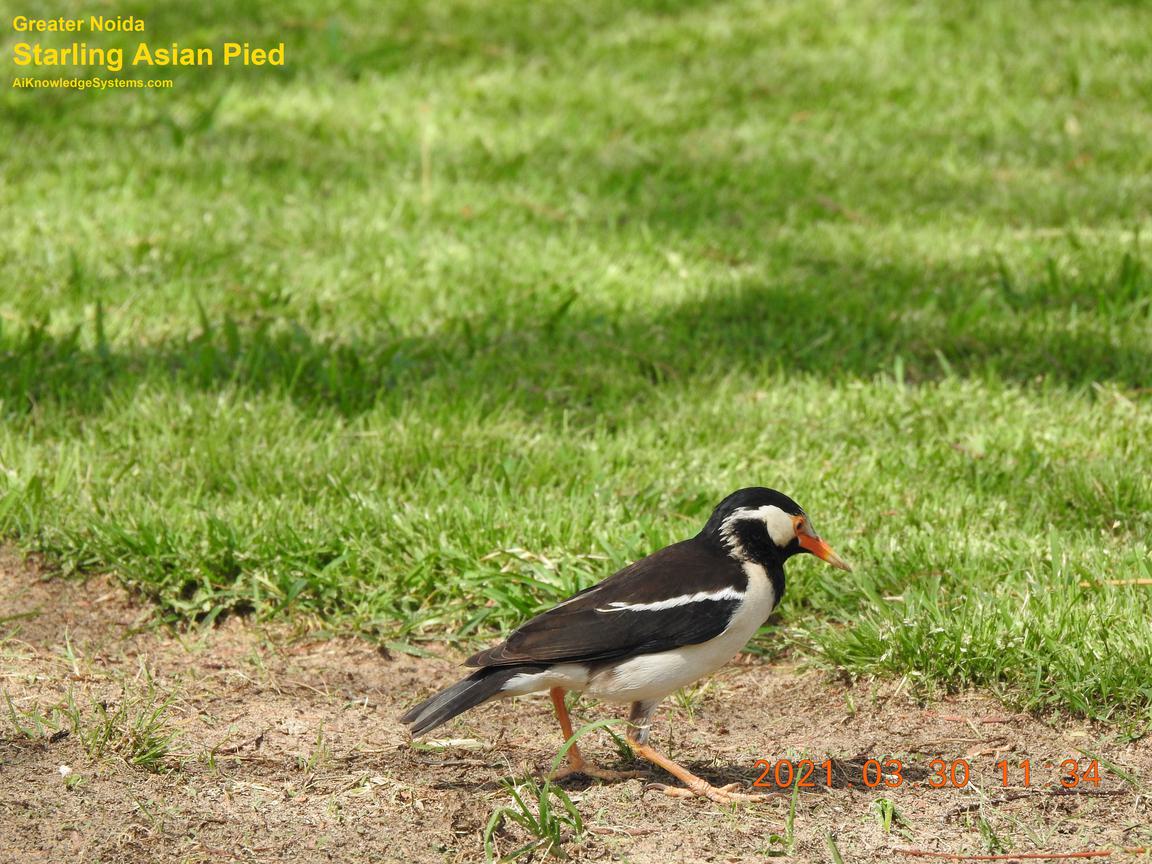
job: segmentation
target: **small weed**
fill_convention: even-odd
[[[112,705],[102,701],[94,702],[89,712],[81,711],[70,690],[63,711],[70,724],[72,732],[82,744],[87,755],[94,761],[110,756],[119,756],[130,764],[151,771],[159,770],[176,734],[168,725],[165,715],[172,701],[172,695],[161,700],[151,684],[142,694],[132,695],[125,686],[118,702]]]
[[[825,837],[825,844],[829,852],[832,864],[844,864],[844,861],[833,834],[828,832]]]
[[[793,854],[795,847],[795,825],[796,809],[799,797],[800,779],[799,775],[797,775],[791,794],[788,813],[785,824],[785,848],[788,855]]]
[[[73,646],[70,633],[65,630],[64,637],[64,644],[59,650],[67,664],[70,671],[73,676],[79,676],[82,674],[81,657],[78,655]]]
[[[326,742],[322,725],[319,730],[311,752],[306,759],[298,758],[300,769],[310,773],[314,771],[329,759],[331,754]]]
[[[4,690],[3,694],[7,711],[7,716],[10,727],[20,736],[33,741],[38,741],[55,738],[60,729],[60,723],[58,718],[54,718],[48,714],[42,713],[38,705],[21,709],[16,706],[8,692]]]
[[[795,830],[796,811],[799,795],[799,787],[800,778],[798,774],[792,786],[792,793],[790,797],[789,808],[785,821],[784,831],[783,835],[774,833],[769,836],[770,849],[764,852],[766,857],[790,856],[794,853],[796,841]],[[781,848],[770,848],[776,846]]]
[[[575,806],[563,789],[547,780],[542,783],[528,776],[518,784],[506,779],[503,784],[513,799],[515,807],[498,807],[489,818],[483,839],[487,861],[510,861],[523,855],[540,851],[557,858],[568,858],[561,845],[571,837],[583,833],[583,820]],[[498,855],[495,835],[506,820],[511,820],[528,832],[535,839],[505,855]],[[572,746],[581,738],[594,730],[622,723],[618,718],[606,718],[585,724],[575,731],[554,756],[550,765],[549,774],[555,772]],[[530,800],[535,802],[535,813],[526,802]],[[613,735],[619,745],[619,736]],[[552,799],[560,804],[557,808]]]
[[[1133,790],[1139,793],[1145,793],[1149,791],[1149,787],[1131,773],[1110,760],[1086,748],[1079,748],[1081,753],[1095,761],[1109,773],[1131,786]]]
[[[637,758],[625,738],[609,727],[606,730],[613,742],[619,761],[627,765],[631,765],[637,763]]]
[[[487,862],[510,861],[526,854],[538,852],[562,859],[569,858],[563,848],[565,842],[582,834],[585,825],[575,806],[564,790],[547,780],[542,783],[528,777],[518,785],[508,779],[502,783],[514,801],[513,806],[503,806],[496,809],[488,820],[483,837]],[[497,850],[495,836],[506,820],[510,820],[526,831],[534,839],[507,854],[500,855]]]
[[[707,694],[712,686],[712,680],[706,679],[696,684],[682,688],[673,693],[672,704],[684,714],[690,722],[695,720],[696,713],[705,700]]]
[[[1033,846],[1040,849],[1050,847],[1062,832],[1067,830],[1066,820],[1057,818],[1043,817],[1028,820],[1016,817],[1009,812],[1002,812],[1001,816],[1014,826],[1013,835],[1025,838]]]
[[[996,833],[990,822],[981,815],[977,816],[977,825],[987,851],[993,854],[1007,852],[1010,848]]]
[[[894,802],[887,798],[879,798],[873,804],[874,813],[877,823],[885,834],[889,834],[894,830],[903,836],[909,837],[907,821],[896,807]]]

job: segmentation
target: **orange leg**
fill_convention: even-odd
[[[602,780],[620,780],[643,776],[643,772],[614,771],[597,767],[585,761],[576,743],[573,742],[567,752],[568,766],[553,773],[549,779],[558,780],[573,774],[580,774]],[[573,738],[573,726],[564,700],[565,690],[559,687],[550,689],[550,696],[566,742]]]
[[[660,784],[654,784],[650,787],[662,792],[669,797],[690,799],[700,796],[718,803],[731,803],[737,801],[764,801],[775,796],[770,794],[747,794],[734,791],[741,787],[741,783],[734,783],[721,787],[715,787],[649,746],[630,741],[630,746],[636,755],[662,768],[682,782],[686,788],[671,787]]]
[[[667,786],[663,784],[653,784],[645,788],[654,788],[669,797],[690,799],[699,796],[715,802],[725,804],[737,801],[766,801],[775,794],[762,794],[756,795],[737,792],[742,784],[734,783],[721,787],[715,787],[666,756],[647,745],[651,717],[659,701],[633,703],[627,742],[635,754],[665,770],[684,784],[684,788]]]

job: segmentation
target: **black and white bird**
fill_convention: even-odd
[[[478,668],[470,676],[410,709],[401,719],[414,735],[422,735],[465,711],[493,699],[549,691],[565,740],[574,734],[564,699],[565,691],[578,691],[607,702],[631,703],[627,740],[636,755],[661,767],[682,782],[685,788],[661,787],[671,797],[702,796],[721,803],[751,797],[734,792],[739,783],[717,788],[647,745],[654,710],[667,695],[721,668],[745,646],[782,598],[785,588],[784,562],[798,553],[811,553],[839,569],[851,569],[815,532],[806,513],[790,497],[769,488],[751,487],[725,497],[697,536],[661,549],[527,621],[500,644],[472,655],[464,665]],[[577,773],[603,779],[619,779],[637,774],[606,770],[586,762],[574,742],[568,751],[568,766],[556,776]]]

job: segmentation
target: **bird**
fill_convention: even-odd
[[[576,744],[564,695],[572,690],[606,702],[630,704],[626,741],[636,756],[668,772],[684,786],[654,785],[672,798],[704,798],[721,804],[766,796],[738,793],[739,783],[715,787],[649,745],[652,718],[664,697],[718,670],[739,653],[780,602],[785,590],[785,561],[807,552],[844,571],[852,570],[815,531],[806,512],[787,495],[766,487],[746,487],[730,494],[717,505],[701,531],[694,537],[666,546],[526,621],[499,644],[471,655],[463,665],[476,668],[468,677],[418,703],[399,718],[416,738],[472,708],[492,700],[547,691],[567,745],[567,765],[552,774],[553,781],[574,774],[607,781],[642,776],[641,772],[609,770],[586,761]]]

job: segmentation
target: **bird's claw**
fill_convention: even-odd
[[[700,797],[705,798],[719,804],[728,804],[740,801],[753,801],[762,802],[776,796],[767,794],[750,794],[738,792],[742,784],[736,782],[720,787],[716,787],[705,783],[698,786],[685,787],[669,786],[659,783],[648,784],[644,789],[658,791],[668,797],[684,800]]]

